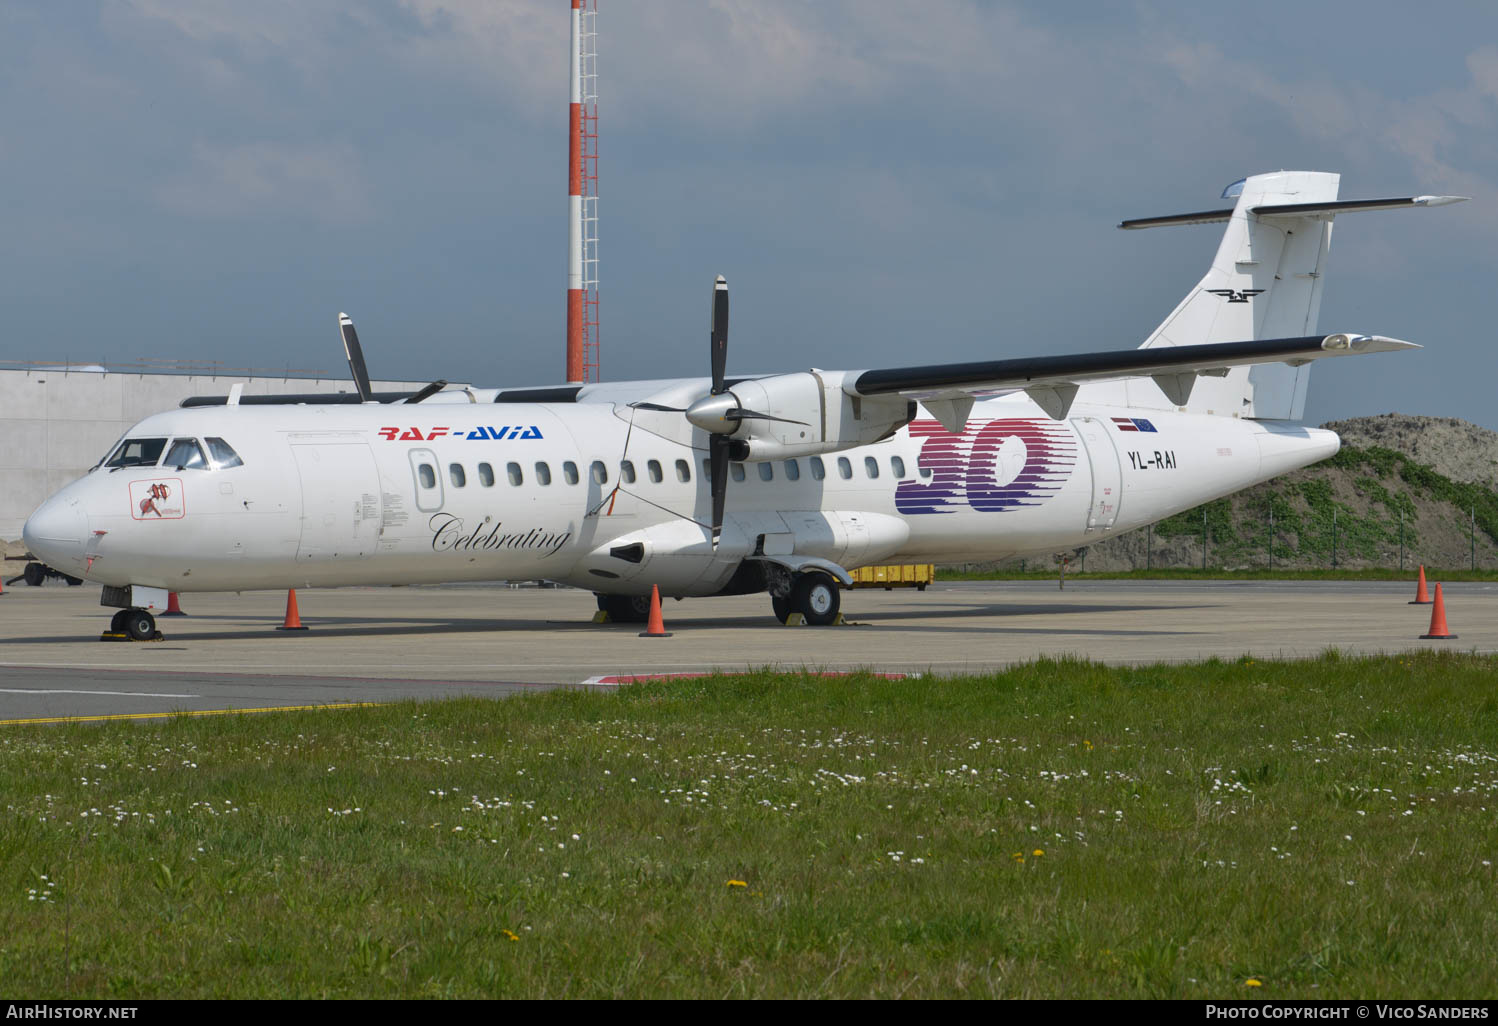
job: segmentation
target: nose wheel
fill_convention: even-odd
[[[607,622],[618,623],[647,623],[649,616],[651,598],[647,595],[607,595],[595,592],[598,608],[601,613],[607,613]]]
[[[104,635],[103,640],[151,641],[160,639],[161,635],[157,629],[155,617],[148,611],[141,609],[123,609],[116,612],[112,617],[109,631]]]

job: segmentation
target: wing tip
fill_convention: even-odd
[[[1425,347],[1415,343],[1390,337],[1343,332],[1325,336],[1320,347],[1329,352],[1357,353],[1390,352],[1421,349]]]

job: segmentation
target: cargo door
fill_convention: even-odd
[[[1092,490],[1086,525],[1088,530],[1110,531],[1117,519],[1122,491],[1122,480],[1120,458],[1113,436],[1114,430],[1110,422],[1091,417],[1073,418],[1072,423],[1081,438],[1091,469]]]
[[[361,442],[292,443],[291,447],[301,484],[302,494],[301,532],[297,555],[299,561],[367,558],[374,552],[381,526],[382,507],[378,473],[373,455],[367,443]]]

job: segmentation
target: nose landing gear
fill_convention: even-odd
[[[599,614],[594,623],[617,623],[630,624],[647,622],[650,608],[650,595],[620,595],[595,593]]]
[[[101,640],[112,641],[147,641],[162,640],[163,636],[157,629],[155,617],[147,610],[132,608],[118,610],[112,617],[109,630],[101,634]]]

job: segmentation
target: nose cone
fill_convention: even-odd
[[[55,569],[71,569],[83,563],[88,537],[87,519],[76,498],[56,497],[47,501],[32,514],[23,527],[23,540],[30,551],[42,561]]]

